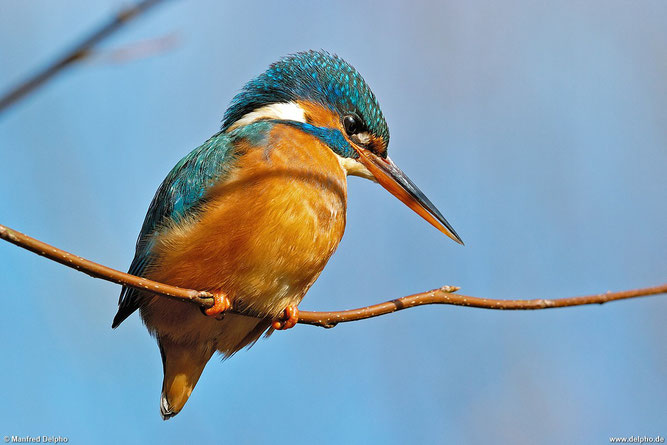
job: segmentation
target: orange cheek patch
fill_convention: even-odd
[[[306,116],[307,122],[312,125],[320,127],[336,128],[342,130],[342,127],[339,116],[334,112],[327,108],[319,104],[305,101],[299,101],[298,104],[304,111]]]
[[[299,101],[298,104],[304,111],[308,123],[315,126],[321,127],[334,128],[340,131],[351,146],[355,146],[354,142],[350,140],[343,128],[340,118],[338,114],[319,104],[305,101]],[[387,143],[381,138],[371,134],[371,140],[368,147],[372,152],[384,157],[387,151]]]

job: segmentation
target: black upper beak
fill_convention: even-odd
[[[359,155],[359,161],[368,169],[378,182],[382,186],[414,211],[439,230],[458,243],[463,245],[463,241],[444,217],[428,198],[424,194],[389,158],[383,158],[365,149],[356,146],[355,149]]]

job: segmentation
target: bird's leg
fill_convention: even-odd
[[[273,329],[280,330],[284,330],[289,329],[293,327],[297,324],[298,320],[298,314],[299,312],[297,306],[293,304],[286,307],[281,316],[277,319],[272,322]]]
[[[203,311],[205,315],[215,317],[217,318],[231,307],[231,302],[225,293],[221,292],[213,292],[214,303],[211,307],[206,309]]]

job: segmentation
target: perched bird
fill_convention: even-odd
[[[374,180],[450,238],[462,244],[460,238],[438,210],[388,157],[389,131],[374,94],[354,68],[339,57],[322,51],[310,51],[293,54],[271,65],[268,70],[249,82],[233,99],[223,118],[222,130],[182,159],[169,173],[152,200],[140,233],[129,273],[172,285],[209,291],[215,295],[215,305],[203,313],[198,306],[127,287],[122,290],[118,311],[111,325],[115,328],[137,309],[151,334],[156,337],[162,356],[164,375],[160,407],[164,420],[181,411],[209,359],[217,350],[227,357],[253,343],[265,332],[292,327],[298,320],[297,306],[319,275],[341,240],[346,222],[347,174]],[[232,305],[236,311],[250,311],[265,318],[224,312]]]

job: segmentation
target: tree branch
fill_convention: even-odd
[[[88,56],[93,48],[135,18],[145,13],[151,8],[163,0],[142,0],[136,4],[125,8],[116,13],[112,19],[105,23],[59,58],[8,92],[7,94],[0,98],[0,113],[15,102],[37,88],[57,74],[65,68],[74,63],[80,61]]]
[[[180,43],[181,38],[175,31],[171,33],[158,37],[133,42],[122,47],[107,49],[109,50],[98,50],[91,53],[88,62],[93,61],[99,63],[126,63],[138,59],[150,57],[165,52],[174,48]]]
[[[458,287],[448,286],[404,297],[363,308],[333,312],[321,312],[299,311],[299,323],[331,328],[340,323],[360,320],[383,315],[413,307],[431,304],[442,304],[500,310],[532,310],[598,304],[619,300],[667,293],[667,283],[658,286],[618,292],[609,292],[600,294],[576,297],[552,299],[505,300],[482,298],[456,294]],[[0,224],[0,238],[49,259],[97,278],[172,298],[187,300],[206,308],[213,306],[212,293],[182,288],[161,283],[124,273],[88,260],[52,246]],[[263,318],[262,314],[236,310],[232,307],[231,312]]]

